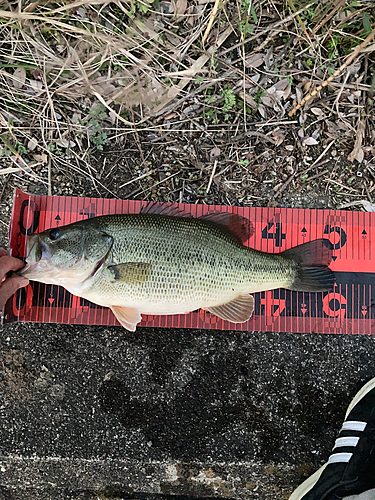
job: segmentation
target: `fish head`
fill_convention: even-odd
[[[91,224],[76,223],[65,226],[52,228],[41,233],[28,236],[26,266],[22,269],[21,274],[29,279],[45,283],[65,286],[79,284],[95,274],[105,261],[113,245],[113,237]]]

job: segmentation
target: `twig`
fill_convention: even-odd
[[[361,205],[363,208],[363,205],[362,201],[351,201],[353,202],[348,202],[341,205],[337,207],[337,210],[341,210],[355,206]]]
[[[328,144],[321,154],[313,163],[309,168],[311,169],[313,167],[322,159],[329,150],[334,143],[335,143],[336,139],[334,139]]]
[[[301,103],[298,104],[289,114],[290,117],[294,115],[296,111],[300,109],[304,104],[318,93],[343,71],[358,55],[365,46],[374,38],[375,34],[375,28],[370,35],[366,38],[348,58],[333,74],[318,87],[312,92],[302,99]]]
[[[221,0],[215,0],[215,3],[213,8],[208,22],[207,27],[203,36],[202,41],[202,45],[204,44],[211,30],[212,26],[213,23],[217,13],[220,1]]]
[[[48,171],[48,195],[51,196],[52,196],[51,176],[51,158],[52,157],[48,156],[48,161],[47,165]]]
[[[308,182],[309,182],[326,174],[330,172],[327,168],[325,171],[324,169],[324,171],[313,176],[308,178]]]
[[[206,196],[209,193],[210,189],[216,169],[218,161],[217,158],[214,163],[214,164],[209,181],[206,191]]]
[[[338,0],[337,2],[336,0],[336,5],[331,9],[330,10],[326,17],[317,24],[312,30],[314,35],[315,35],[320,28],[324,25],[328,23],[329,20],[333,18],[333,17],[336,13],[346,2],[346,0]]]
[[[281,195],[281,194],[288,186],[292,181],[296,175],[297,173],[297,171],[295,171],[287,180],[277,191],[274,196],[274,198],[276,198]]]
[[[148,176],[149,176],[153,175],[156,171],[157,170],[153,170],[145,173],[140,176],[135,178],[119,186],[119,190],[120,189],[124,187],[142,179]]]

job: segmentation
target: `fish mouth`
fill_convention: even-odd
[[[50,256],[50,253],[47,246],[40,239],[38,235],[32,235],[28,237],[27,246],[26,266],[22,269],[20,274],[24,277],[29,279],[33,279],[37,277],[42,273],[47,273],[52,271],[52,266],[48,265],[48,260]]]

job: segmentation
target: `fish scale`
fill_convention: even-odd
[[[140,306],[139,302],[147,301],[160,310],[161,302],[184,305],[184,311],[218,303],[228,302],[242,293],[257,291],[262,283],[271,281],[280,286],[291,284],[295,271],[290,261],[261,253],[238,244],[213,225],[194,219],[147,215],[135,216],[109,216],[100,220],[104,230],[114,236],[113,263],[130,262],[143,262],[152,264],[150,275],[146,282],[122,285],[103,278],[104,268],[102,273],[98,273],[85,297],[99,290],[102,297],[113,301],[119,293],[129,304],[134,301],[134,305]],[[257,263],[256,258],[272,260],[268,263],[267,276],[261,263]]]
[[[158,213],[133,214],[100,216],[47,231],[29,238],[27,264],[22,274],[30,279],[62,285],[70,292],[102,306],[110,307],[122,325],[133,331],[142,314],[182,314],[202,308],[230,321],[243,323],[252,315],[254,304],[250,293],[282,287],[298,290],[315,291],[327,289],[333,284],[332,272],[326,268],[331,257],[320,239],[279,254],[264,253],[244,246],[241,242],[248,237],[247,228],[250,222],[234,214],[214,216],[197,219]]]

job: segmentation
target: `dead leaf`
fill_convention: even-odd
[[[110,83],[105,81],[102,81],[97,83],[93,83],[92,86],[95,90],[97,92],[104,98],[105,97],[110,97],[113,92],[117,90],[117,87],[116,87]],[[96,80],[100,80],[99,78]]]
[[[197,14],[197,10],[195,5],[190,5],[186,12],[186,14],[189,16],[186,18],[186,22],[192,26],[194,26],[196,23],[198,17]]]
[[[41,73],[40,69],[36,68],[30,71],[30,72],[33,77],[34,75],[34,78],[40,80],[41,78]]]
[[[337,124],[329,120],[326,120],[325,122],[327,129],[328,135],[331,139],[335,139],[341,137],[342,134],[341,133],[339,128]]]
[[[266,109],[264,105],[263,104],[259,104],[258,109],[259,112],[263,119],[264,118],[265,120],[266,116]]]
[[[77,14],[80,16],[85,19],[89,19],[87,17],[87,8],[85,7],[80,7],[79,9],[78,7]]]
[[[167,94],[168,98],[173,98],[177,96],[180,92],[180,89],[177,87],[172,87],[168,90]]]
[[[313,137],[309,137],[303,140],[303,145],[308,145],[308,146],[312,145],[316,145],[320,143],[315,139]]]
[[[254,98],[249,94],[245,92],[240,92],[239,95],[242,99],[243,98],[247,105],[248,104],[252,110],[253,111],[257,111],[258,107],[258,105]]]
[[[296,92],[297,102],[299,103],[301,102],[303,98],[303,94],[302,90],[298,87],[297,86],[295,90]]]
[[[24,86],[26,79],[26,71],[24,67],[20,67],[15,70],[13,74],[13,85],[16,89],[20,89]]]
[[[361,202],[362,202],[364,209],[368,212],[375,212],[375,205],[366,200],[362,200]]]
[[[362,148],[362,143],[365,133],[365,122],[364,120],[360,120],[358,124],[355,143],[353,151],[348,155],[348,160],[352,162],[356,160],[360,163],[363,161],[364,157],[364,152]]]
[[[39,154],[35,154],[33,155],[33,159],[39,163],[47,164],[48,160],[48,158],[47,154],[44,153],[40,155]]]
[[[274,87],[276,91],[282,91],[280,95],[282,95],[289,85],[289,83],[288,79],[282,79],[275,83],[273,86]]]
[[[316,107],[312,107],[311,110],[311,111],[314,115],[319,116],[323,114],[321,113],[323,113],[321,109]]]
[[[272,67],[274,60],[273,48],[269,48],[266,53],[264,57],[265,64],[267,68],[268,68]]]
[[[29,150],[33,151],[36,147],[37,147],[38,143],[36,139],[37,138],[32,137],[28,142],[27,146]]]
[[[211,159],[215,159],[216,157],[220,156],[221,152],[221,149],[217,147],[214,147],[210,152],[210,157]]]
[[[245,67],[250,67],[255,68],[259,67],[264,63],[264,59],[265,55],[261,53],[255,53],[245,59]]]
[[[303,86],[303,90],[305,94],[309,93],[312,86],[313,85],[312,82],[308,81],[306,82],[305,82]]]
[[[30,80],[30,85],[32,89],[36,92],[39,92],[43,90],[43,82],[39,80]]]
[[[172,119],[176,116],[177,116],[177,113],[176,112],[172,112],[163,117],[164,122],[166,122]]]
[[[177,19],[184,14],[185,14],[187,7],[187,0],[175,0],[177,1],[172,1],[172,4],[174,9],[174,13],[177,18]]]
[[[284,91],[284,92],[282,96],[285,102],[288,99],[291,93],[291,86],[288,85]]]
[[[74,124],[78,124],[81,119],[81,113],[74,112],[71,119],[71,123]]]
[[[284,141],[285,137],[286,136],[282,133],[278,131],[274,131],[273,130],[272,135],[275,139],[275,145],[278,146]]]
[[[273,107],[274,103],[274,99],[272,99],[272,97],[268,95],[266,95],[261,98],[264,105],[268,106],[269,107]]]
[[[109,117],[111,121],[112,124],[115,124],[117,119],[116,113],[114,111],[110,111],[109,113]]]
[[[56,141],[56,143],[57,145],[62,147],[65,148],[75,147],[76,145],[76,143],[75,142],[64,138],[61,138]]]
[[[318,140],[318,139],[320,135],[320,127],[319,127],[313,131],[311,135],[314,139]]]
[[[195,113],[197,109],[199,109],[201,106],[198,104],[192,104],[183,109],[182,114],[183,115],[189,115],[191,113]]]

